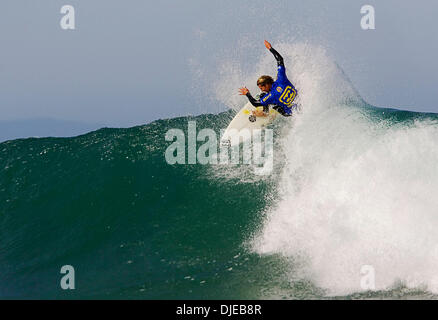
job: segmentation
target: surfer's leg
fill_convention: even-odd
[[[282,107],[278,106],[273,106],[273,109],[280,113],[283,116],[288,117],[292,115],[291,109],[289,110],[290,112],[285,111]]]

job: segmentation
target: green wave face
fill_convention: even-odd
[[[231,118],[232,112],[215,115],[205,115],[195,118],[179,118],[157,121],[148,125],[125,129],[103,129],[75,138],[20,139],[0,144],[0,275],[0,298],[61,299],[80,298],[209,299],[306,298],[324,297],[325,290],[314,285],[311,279],[302,278],[291,281],[290,276],[298,266],[294,259],[280,254],[258,254],[252,247],[253,237],[262,229],[269,207],[275,205],[282,193],[278,186],[283,164],[279,162],[270,176],[254,180],[244,179],[241,175],[219,174],[215,165],[168,165],[163,154],[170,143],[163,139],[168,128],[179,128],[187,132],[188,120],[196,120],[199,128],[213,128],[218,132]],[[427,115],[363,107],[362,111],[374,120],[406,123]],[[60,269],[65,264],[75,268],[75,290],[62,290]],[[243,165],[236,165],[232,171],[238,173],[245,169]]]
[[[74,138],[52,138],[15,140],[0,144],[0,182],[1,186],[0,205],[0,298],[126,298],[168,299],[181,298],[257,298],[262,285],[272,277],[265,273],[263,265],[271,270],[272,259],[266,260],[248,252],[243,244],[251,231],[260,221],[260,213],[266,205],[265,195],[274,187],[262,180],[255,183],[223,178],[212,174],[211,165],[168,165],[163,154],[170,143],[163,139],[168,128],[180,128],[186,131],[188,118],[178,118],[127,129],[104,129]],[[60,288],[60,270],[63,265],[71,265],[75,268],[76,290],[65,291]],[[207,115],[196,118],[198,125],[219,129],[221,123],[229,122],[230,112],[219,115]]]

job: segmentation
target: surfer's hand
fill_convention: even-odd
[[[269,51],[272,47],[271,44],[267,41],[265,39],[264,42],[265,46]]]
[[[240,88],[239,89],[240,95],[245,95],[249,93],[249,91],[246,87],[242,87]]]

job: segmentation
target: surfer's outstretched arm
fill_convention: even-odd
[[[249,91],[246,87],[243,87],[239,89],[240,95],[246,95],[251,104],[255,107],[263,106],[265,105],[261,103],[260,99],[256,99],[251,95]]]
[[[284,68],[284,62],[283,58],[272,46],[269,42],[265,40],[264,43],[266,47],[274,56],[277,61],[277,65],[279,66],[283,66]]]
[[[256,107],[262,106],[264,105],[260,102],[261,101],[256,99],[248,92],[246,95],[251,104]]]

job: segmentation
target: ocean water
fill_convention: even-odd
[[[285,59],[289,76],[299,90],[298,102],[302,109],[291,118],[283,119],[274,124],[274,167],[269,175],[255,175],[251,165],[191,164],[167,164],[164,154],[170,143],[164,139],[167,130],[177,128],[187,133],[188,121],[195,121],[198,129],[209,128],[218,133],[231,119],[236,109],[245,102],[233,93],[243,78],[252,81],[257,75],[275,72],[271,57],[262,57],[256,72],[245,73],[229,63],[222,65],[223,73],[238,75],[218,84],[218,99],[231,107],[228,112],[160,120],[145,125],[124,129],[105,128],[73,138],[34,138],[13,140],[0,143],[0,298],[45,299],[421,299],[435,299],[438,292],[438,127],[438,115],[373,107],[363,100],[342,71],[323,49],[305,44],[285,44],[278,47]],[[75,290],[61,290],[61,271],[63,265],[72,265],[75,271]],[[364,266],[372,267],[375,283],[372,289],[363,287]]]

